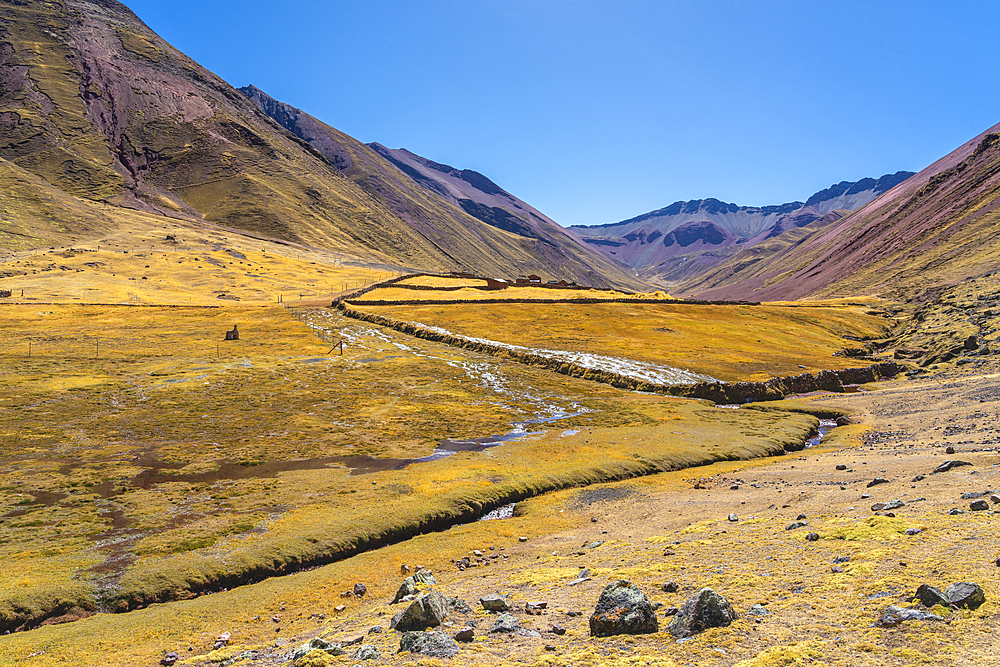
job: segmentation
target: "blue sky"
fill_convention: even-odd
[[[1000,70],[995,43],[1000,7],[998,2],[694,0],[388,0],[285,0],[281,3],[252,0],[126,0],[126,4],[166,40],[235,86],[252,84],[366,143],[374,141],[461,168],[475,169],[564,225],[616,222],[680,200],[713,197],[743,205],[766,205],[801,199],[836,182],[922,168],[1000,121]]]

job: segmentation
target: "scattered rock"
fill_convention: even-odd
[[[933,620],[944,621],[943,617],[915,609],[903,608],[893,605],[887,608],[876,622],[875,625],[881,627],[893,627],[905,621],[916,620]]]
[[[668,593],[673,593],[677,592],[679,587],[676,582],[670,581],[665,583],[661,585],[661,591]]]
[[[953,446],[949,446],[947,447],[946,448],[946,454],[953,454],[955,453],[955,449]]]
[[[808,518],[805,514],[801,514],[796,517],[797,522],[798,521],[805,520]]]
[[[360,646],[353,656],[353,659],[358,660],[372,660],[379,659],[381,655],[377,647],[373,644],[365,644]]]
[[[676,637],[682,638],[692,636],[713,627],[726,627],[739,617],[726,598],[709,588],[703,588],[698,593],[683,604],[679,612],[669,625],[668,630]]]
[[[763,616],[768,615],[771,613],[762,605],[756,602],[747,612],[747,616]]]
[[[970,510],[975,511],[982,511],[987,510],[991,507],[988,501],[984,499],[978,499],[970,503]]]
[[[168,653],[161,659],[160,664],[166,667],[170,667],[176,663],[179,659],[179,655],[176,651],[172,651]]]
[[[834,573],[843,573],[844,571],[843,567],[837,566],[836,565],[831,567],[831,572]]]
[[[446,598],[449,608],[460,613],[471,613],[472,609],[466,602],[457,597],[450,596]]]
[[[490,594],[480,598],[480,603],[486,611],[493,612],[505,612],[509,610],[509,606],[506,600],[503,596],[496,594]]]
[[[738,522],[739,520],[738,516],[736,514],[732,513],[728,515],[728,521],[733,522]]]
[[[906,535],[910,536],[914,536],[919,534],[923,531],[922,530],[918,528],[910,528],[905,531]]]
[[[543,610],[547,608],[547,602],[541,601],[528,601],[525,606],[525,610],[526,614],[531,615],[541,615]]]
[[[217,650],[226,646],[231,638],[231,633],[227,631],[218,636],[214,644],[214,649],[212,650]]]
[[[667,608],[666,608],[664,612],[664,616],[668,617],[676,615],[679,611],[677,607],[672,606]]]
[[[817,533],[813,532],[806,534],[805,540],[812,542],[819,541],[820,537]]]
[[[871,506],[871,510],[874,512],[881,511],[887,511],[897,509],[905,506],[904,502],[898,499],[885,503],[876,503]]]
[[[916,482],[923,481],[927,477],[921,473],[913,478],[912,482]]]
[[[392,603],[396,603],[402,601],[405,597],[418,594],[418,585],[436,585],[437,583],[432,574],[424,570],[420,570],[413,575],[405,578],[397,591]]]
[[[566,630],[563,626],[553,625],[548,632],[561,636],[566,634]]]
[[[985,602],[985,595],[982,588],[976,584],[968,582],[961,582],[950,585],[943,594],[950,604],[960,607],[975,610]]]
[[[569,586],[574,586],[582,583],[591,580],[589,568],[585,568],[580,571],[576,579],[573,580],[568,583]]]
[[[619,580],[608,585],[601,594],[594,612],[590,618],[590,630],[592,636],[609,636],[623,634],[632,635],[654,633],[658,631],[658,623],[655,613],[645,595],[637,586],[626,580]]]
[[[294,662],[309,653],[315,650],[322,651],[330,655],[335,656],[344,655],[345,652],[341,646],[316,637],[298,648],[292,654],[292,661]]]
[[[989,500],[994,504],[1000,504],[1000,495],[992,494],[989,496]]]
[[[835,421],[838,426],[846,426],[850,424],[850,419],[845,416],[838,416]]]
[[[556,646],[549,644],[544,645],[544,650],[549,651],[555,651],[557,650]]]
[[[929,608],[938,605],[948,606],[949,604],[946,594],[935,587],[927,584],[922,584],[917,590],[912,600],[917,601]]]
[[[368,630],[368,634],[379,634],[383,632],[383,628],[380,626],[373,626]]]
[[[529,539],[525,536],[519,536],[518,541],[522,543],[529,541],[527,540]]]
[[[845,471],[847,470],[847,466],[843,464],[839,464],[835,467],[837,471]]]
[[[890,480],[880,477],[876,477],[870,482],[865,487],[870,488],[881,484],[890,483]]]
[[[454,635],[454,639],[459,642],[472,642],[474,638],[475,634],[474,628],[470,626],[465,626]]]
[[[958,467],[969,466],[973,465],[969,462],[958,460],[947,460],[935,468],[932,472],[932,474],[946,472]]]
[[[353,594],[357,597],[363,597],[367,592],[367,587],[362,583],[356,583],[353,588]]]
[[[496,619],[488,632],[491,633],[512,633],[518,630],[520,627],[518,619],[509,613],[501,613]]]
[[[456,641],[441,632],[406,632],[401,636],[399,652],[408,651],[412,653],[419,653],[424,656],[443,658],[451,658],[461,650]]]
[[[793,530],[804,527],[808,526],[808,522],[802,521],[796,521],[786,527],[786,530]]]
[[[953,508],[947,513],[950,515],[959,515],[964,514],[964,511],[957,508]]]
[[[447,602],[442,593],[432,590],[416,599],[404,610],[394,616],[390,624],[391,628],[402,632],[414,630],[423,630],[429,627],[435,627],[441,624],[447,616]]]

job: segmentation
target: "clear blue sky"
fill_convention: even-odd
[[[835,182],[922,168],[1000,120],[1000,70],[996,49],[1000,7],[997,1],[689,0],[285,0],[281,3],[252,0],[127,0],[129,7],[169,42],[235,86],[251,84],[363,141],[405,148],[433,160],[478,171],[564,225],[615,222],[680,200],[713,197],[743,205],[766,205],[801,199]]]

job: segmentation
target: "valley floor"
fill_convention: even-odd
[[[851,410],[856,424],[833,430],[822,446],[777,458],[722,463],[588,488],[555,492],[519,504],[516,517],[455,527],[318,569],[209,596],[19,633],[0,639],[0,663],[46,665],[90,664],[123,665],[153,664],[168,651],[178,651],[181,664],[283,665],[295,648],[317,634],[335,642],[383,627],[364,638],[382,653],[372,664],[677,665],[719,666],[991,664],[999,659],[993,638],[998,628],[996,510],[970,511],[970,495],[987,498],[998,485],[1000,426],[1000,369],[993,361],[880,385],[868,393],[811,395],[802,401]],[[402,606],[388,604],[401,580],[400,563],[433,569],[441,592],[467,601],[474,611],[455,614],[444,629],[452,634],[465,624],[476,624],[476,638],[451,659],[441,660],[398,652],[399,636],[387,623]],[[654,602],[661,602],[659,633],[592,639],[587,621],[604,586],[620,577],[633,581]],[[944,621],[908,621],[890,629],[872,626],[888,605],[910,606],[906,600],[924,582],[942,589],[961,580],[980,584],[987,600],[977,611],[937,609]],[[707,585],[728,598],[741,616],[736,623],[679,642],[667,632],[664,613]],[[487,634],[492,621],[477,600],[490,592],[506,595],[525,634]],[[476,550],[495,556],[490,565],[460,571],[453,563]],[[973,464],[937,474],[930,472],[948,458]],[[361,600],[341,597],[356,581],[370,590]],[[872,512],[871,505],[898,499],[906,504],[890,512]],[[525,615],[526,601],[548,602],[541,616]],[[355,664],[349,654],[313,664]],[[215,638],[231,632],[229,645],[213,652]],[[582,568],[590,568],[590,580],[570,586]],[[753,604],[764,605],[766,616],[746,615]],[[676,594],[661,591],[669,580],[679,585]],[[808,526],[787,530],[801,515]],[[553,625],[566,628],[565,636],[549,633]],[[819,541],[805,541],[808,532],[818,533]],[[876,477],[889,481],[868,487]]]

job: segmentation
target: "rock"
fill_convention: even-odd
[[[568,583],[569,586],[574,586],[582,583],[591,580],[589,568],[583,568],[579,573],[576,579],[573,580]]]
[[[876,622],[875,625],[881,627],[893,627],[905,621],[916,620],[934,620],[943,621],[944,617],[914,609],[902,608],[894,605],[887,608]]]
[[[954,454],[956,449],[952,446],[948,446],[947,448],[946,446],[946,454]]]
[[[493,612],[504,612],[509,611],[509,606],[506,600],[503,596],[496,594],[490,594],[480,598],[480,603],[486,611]]]
[[[834,573],[843,573],[844,571],[843,567],[837,566],[836,565],[831,567],[831,572]]]
[[[958,460],[946,460],[934,469],[931,474],[941,473],[946,472],[958,467],[969,466],[973,465],[969,462]]]
[[[771,613],[762,605],[758,603],[753,605],[752,605],[750,609],[746,612],[748,616],[763,616],[768,615]]]
[[[531,615],[541,615],[543,610],[547,608],[547,602],[541,601],[528,601],[525,606],[525,610],[526,614]]]
[[[951,515],[960,515],[965,513],[961,510],[957,508],[952,508],[954,509],[949,510],[948,514]]]
[[[327,641],[317,637],[302,645],[292,653],[292,661],[294,662],[309,653],[315,650],[319,650],[333,656],[339,656],[344,654],[345,652],[341,646]]]
[[[960,607],[975,610],[985,602],[985,595],[982,588],[976,584],[968,582],[961,582],[950,585],[943,594],[950,604]]]
[[[990,502],[994,504],[1000,504],[1000,495],[992,494],[989,497]]]
[[[845,471],[847,470],[847,466],[843,464],[839,464],[835,467],[837,471]]]
[[[474,628],[470,626],[463,626],[454,636],[454,640],[461,642],[472,642],[474,638],[475,634]]]
[[[544,645],[544,650],[549,651],[555,651],[557,650],[556,646],[549,644]]]
[[[677,607],[672,606],[667,608],[664,612],[664,616],[668,617],[676,615],[679,611]]]
[[[912,482],[916,482],[923,481],[927,477],[921,473],[913,478]]]
[[[491,633],[512,633],[516,631],[520,628],[519,621],[512,615],[508,613],[500,613],[496,619],[488,632]]]
[[[405,632],[400,639],[400,652],[407,651],[429,657],[444,658],[454,657],[460,650],[459,644],[442,632]]]
[[[808,541],[813,542],[817,541],[821,538],[820,537],[817,533],[811,532],[806,535],[805,539]]]
[[[447,601],[441,593],[432,590],[416,599],[404,610],[393,617],[389,627],[402,632],[414,630],[423,630],[429,627],[435,627],[441,624],[447,616]]]
[[[519,542],[523,543],[528,541],[528,538],[525,536],[520,536],[518,539]]]
[[[424,570],[420,570],[413,575],[405,578],[401,584],[392,602],[395,603],[402,601],[406,596],[416,595],[418,592],[418,585],[436,585],[437,583],[432,574]]]
[[[882,484],[889,483],[890,480],[880,477],[876,477],[870,482],[865,486],[868,488],[874,487],[874,486]]]
[[[906,535],[910,536],[914,536],[919,534],[923,531],[922,530],[918,528],[910,528],[905,531]]]
[[[231,637],[231,633],[227,631],[217,637],[214,646],[213,650],[217,650],[227,645]]]
[[[365,644],[360,646],[353,656],[353,659],[358,660],[372,660],[379,659],[381,655],[377,647],[373,644]]]
[[[970,503],[970,510],[975,511],[982,511],[987,510],[991,507],[988,501],[984,499],[978,499]]]
[[[161,659],[160,664],[166,667],[170,667],[176,663],[179,658],[179,654],[174,651],[168,653]]]
[[[797,522],[798,521],[805,520],[808,518],[805,514],[801,514],[796,517]]]
[[[845,416],[838,416],[835,421],[838,426],[846,426],[850,424],[850,419]]]
[[[738,522],[739,520],[738,516],[736,514],[732,513],[728,515],[728,521],[733,522]]]
[[[460,613],[471,613],[472,609],[466,602],[457,597],[449,596],[447,598],[447,602],[450,609]]]
[[[380,626],[373,626],[369,629],[367,634],[380,634],[383,632],[383,628]]]
[[[668,593],[673,593],[677,592],[679,587],[676,582],[671,581],[665,583],[661,585],[661,591]]]
[[[637,586],[626,580],[619,580],[605,587],[590,618],[590,627],[591,635],[600,637],[624,634],[632,635],[654,633],[658,631],[658,623],[655,613],[645,595]]]
[[[679,612],[669,625],[668,630],[676,637],[682,638],[692,636],[710,628],[728,626],[739,617],[727,599],[709,588],[703,588],[698,593],[683,604]]]
[[[730,486],[730,488],[731,491],[736,491],[740,490],[740,486],[738,485],[734,485]]]
[[[876,503],[871,506],[871,510],[874,512],[881,511],[887,511],[896,509],[906,506],[903,501],[897,499],[886,503]]]
[[[917,601],[929,608],[938,605],[948,606],[949,604],[946,594],[935,587],[923,583],[917,590],[912,600]]]
[[[804,527],[808,526],[808,522],[802,521],[796,521],[786,527],[786,530],[793,530]]]
[[[554,625],[550,628],[549,632],[553,634],[561,636],[566,634],[566,630],[563,626]]]
[[[356,583],[353,588],[353,594],[357,597],[363,597],[367,592],[367,588],[364,584],[360,583]]]

